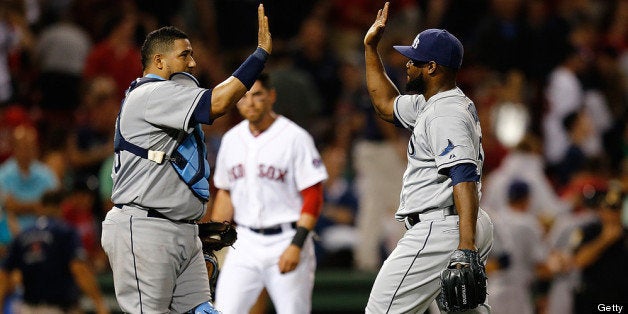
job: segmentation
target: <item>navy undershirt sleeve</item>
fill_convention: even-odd
[[[477,165],[470,163],[462,163],[464,164],[459,164],[452,167],[449,172],[449,176],[452,180],[452,186],[462,182],[475,182],[479,181],[480,177],[477,173]]]
[[[211,110],[211,101],[212,91],[211,89],[204,92],[203,93],[193,113],[192,118],[189,125],[194,125],[199,123],[204,124],[212,124],[213,120],[210,116]]]

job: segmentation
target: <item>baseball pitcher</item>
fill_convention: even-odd
[[[401,95],[386,74],[377,49],[387,21],[389,4],[387,2],[364,37],[367,86],[375,111],[380,118],[412,132],[407,151],[408,164],[404,174],[399,208],[396,213],[397,219],[405,221],[407,231],[384,263],[375,280],[366,308],[366,313],[423,313],[437,296],[442,311],[489,312],[490,308],[486,303],[486,279],[484,264],[492,243],[492,224],[485,212],[478,208],[483,157],[479,119],[473,103],[456,85],[456,76],[462,62],[463,46],[457,38],[445,30],[430,29],[420,32],[410,46],[394,46],[396,50],[409,59],[406,65],[407,87],[413,95]]]

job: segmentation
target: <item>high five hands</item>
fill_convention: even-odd
[[[379,43],[384,32],[388,16],[389,2],[386,2],[383,9],[378,10],[377,16],[375,21],[371,27],[370,27],[365,36],[364,41],[364,46],[371,46],[376,47]]]
[[[258,6],[258,47],[263,49],[270,54],[272,50],[272,38],[269,29],[268,17],[265,15],[263,3]]]

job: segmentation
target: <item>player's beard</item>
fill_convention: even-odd
[[[406,93],[411,94],[424,94],[426,89],[426,84],[424,79],[423,78],[423,74],[420,74],[420,75],[408,81],[405,88],[406,89]]]

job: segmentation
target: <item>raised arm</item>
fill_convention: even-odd
[[[389,122],[393,122],[393,107],[394,99],[400,94],[386,73],[380,56],[378,50],[378,46],[385,29],[388,14],[389,2],[386,2],[384,8],[378,11],[377,18],[364,37],[365,53],[366,80],[368,91],[376,112],[379,117]]]
[[[211,110],[210,117],[213,119],[220,117],[229,111],[251,87],[263,69],[267,58],[272,50],[272,40],[269,28],[268,19],[265,15],[263,4],[258,5],[258,46],[255,52],[249,56],[235,72],[228,78],[219,84],[212,90],[211,103]]]

